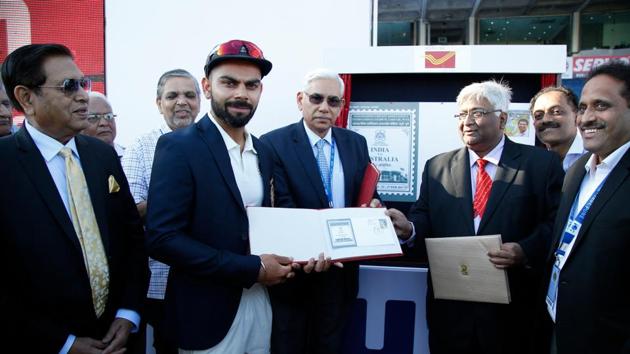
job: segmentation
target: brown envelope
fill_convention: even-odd
[[[475,236],[432,238],[425,239],[429,261],[429,265],[435,298],[442,299],[497,303],[510,304],[510,295],[508,279],[506,270],[497,268],[490,262],[487,252],[491,250],[498,250],[502,243],[500,235],[490,235],[488,236]]]

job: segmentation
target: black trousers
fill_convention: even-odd
[[[164,320],[164,301],[162,300],[146,298],[145,309],[146,322],[152,326],[153,330],[153,347],[155,350],[156,354],[177,354],[178,352],[176,345],[172,344],[168,339],[167,333],[165,333]]]

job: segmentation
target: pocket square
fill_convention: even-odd
[[[109,189],[109,193],[114,193],[119,192],[120,188],[119,185],[113,175],[110,175],[108,179]]]

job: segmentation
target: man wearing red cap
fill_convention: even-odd
[[[265,286],[280,283],[293,276],[296,267],[291,258],[269,254],[249,255],[248,222],[245,208],[249,206],[271,206],[272,160],[269,151],[244,128],[254,114],[262,91],[262,78],[270,72],[272,65],[257,46],[247,41],[233,40],[216,46],[207,58],[202,84],[204,95],[211,100],[211,109],[203,118],[193,125],[162,136],[157,143],[147,205],[147,243],[150,256],[171,266],[165,299],[167,333],[171,334],[181,353],[268,353],[271,330],[271,308]]]

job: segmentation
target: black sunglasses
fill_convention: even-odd
[[[311,94],[304,92],[304,93],[309,99],[310,103],[317,105],[322,103],[325,99],[328,105],[329,106],[335,108],[341,106],[343,99],[337,96],[328,96],[326,97],[322,95],[317,93]]]
[[[38,86],[38,88],[56,88],[61,90],[66,94],[72,94],[78,91],[80,86],[83,90],[87,92],[91,91],[91,80],[88,78],[82,78],[80,79],[65,79],[61,85],[55,86]]]

